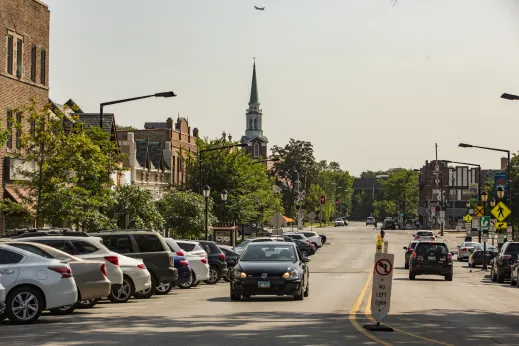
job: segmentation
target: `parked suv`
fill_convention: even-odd
[[[151,286],[147,289],[143,291],[134,293],[136,298],[148,298],[154,294],[168,294],[174,286],[175,281],[178,279],[178,271],[174,266],[174,255],[160,234],[150,231],[127,230],[125,231],[105,231],[97,233],[90,233],[91,235],[101,237],[105,246],[111,250],[129,257],[142,259],[151,276]]]
[[[225,254],[222,251],[213,241],[209,241],[199,240],[198,242],[206,252],[208,257],[208,261],[210,266],[210,278],[204,282],[210,284],[216,284],[228,271]]]
[[[519,242],[507,242],[503,244],[500,252],[498,254],[492,261],[491,273],[491,277],[492,281],[496,281],[499,283],[503,283],[505,279],[510,278],[511,276],[511,268],[514,262],[517,260],[519,252]]]
[[[442,242],[436,241],[418,242],[409,260],[409,279],[414,280],[417,275],[437,275],[444,276],[446,281],[452,281],[453,275],[453,269],[452,254],[450,253],[446,244]]]
[[[322,242],[320,236],[315,232],[302,231],[298,231],[297,234],[303,234],[305,237],[309,239],[311,243],[315,246],[316,250],[322,247]]]

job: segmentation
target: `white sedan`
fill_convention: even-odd
[[[185,255],[184,255],[188,261],[191,268],[195,275],[195,280],[191,286],[196,286],[199,282],[207,280],[210,278],[210,267],[209,265],[206,251],[202,248],[198,242],[192,241],[181,241],[177,240],[175,243]],[[172,242],[167,240],[171,238],[165,238],[168,245]],[[188,288],[186,287],[181,287],[182,288]]]
[[[149,289],[151,286],[151,275],[142,260],[129,257],[116,253],[112,252],[113,255],[118,257],[119,261],[119,265],[123,273],[123,282],[121,287],[112,289],[108,299],[114,303],[123,303],[128,301],[131,296],[135,294],[135,292],[140,292]]]
[[[414,237],[415,240],[426,241],[426,240],[431,241],[433,241],[437,238],[434,236],[434,232],[430,231],[417,231]]]
[[[474,250],[474,249],[479,246],[483,246],[479,243],[475,242],[463,242],[460,247],[459,245],[458,248],[458,253],[457,257],[458,261],[461,261],[465,259],[468,259],[470,255]]]
[[[36,321],[39,317],[42,311],[67,305],[72,305],[76,303],[78,295],[76,284],[69,265],[64,261],[45,258],[24,250],[0,243],[0,284],[6,288],[6,305],[5,312],[0,316],[0,320],[6,317],[13,323],[26,324]]]

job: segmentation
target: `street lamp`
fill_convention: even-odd
[[[503,199],[504,197],[505,190],[504,189],[502,186],[500,186],[496,189],[497,193],[497,196],[499,200]]]
[[[496,202],[494,198],[492,198],[490,202],[490,206],[493,207],[495,206]]]
[[[271,158],[273,159],[268,159],[256,161],[251,164],[256,164],[270,162],[276,162],[280,161],[280,158]]]
[[[489,192],[483,191],[481,193],[481,201],[483,202],[484,210],[484,214],[486,217],[486,206],[488,198],[488,193]],[[485,237],[483,244],[484,246],[483,251],[484,249],[483,264],[483,270],[486,270],[487,268],[486,249],[486,243],[487,239]],[[486,230],[488,236],[488,229],[487,231]],[[481,234],[481,229],[480,231],[480,236]]]
[[[149,95],[136,97],[132,98],[124,99],[113,101],[108,102],[100,103],[100,127],[102,130],[103,126],[103,114],[104,106],[128,102],[136,100],[154,97],[161,97],[166,98],[178,96],[172,91],[167,91],[169,92],[162,92]]]
[[[223,223],[225,223],[225,205],[228,195],[227,191],[225,189],[221,191],[221,199],[223,202],[222,220]]]
[[[249,142],[247,143],[242,143],[211,148],[206,149],[202,150],[199,151],[199,193],[203,192],[202,191],[202,163],[203,153],[211,151],[220,150],[237,147],[247,147],[252,145],[253,144]]]
[[[205,199],[205,239],[208,240],[208,200],[210,195],[211,189],[208,185],[205,185],[203,189],[203,195]]]

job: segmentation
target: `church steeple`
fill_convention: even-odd
[[[256,70],[255,63],[254,61],[253,68],[253,72],[252,81],[250,98],[249,105],[259,105],[258,90],[257,85]]]

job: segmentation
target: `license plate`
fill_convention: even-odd
[[[436,260],[436,256],[430,256],[429,255],[428,260]]]
[[[270,281],[258,281],[258,288],[270,288]]]

